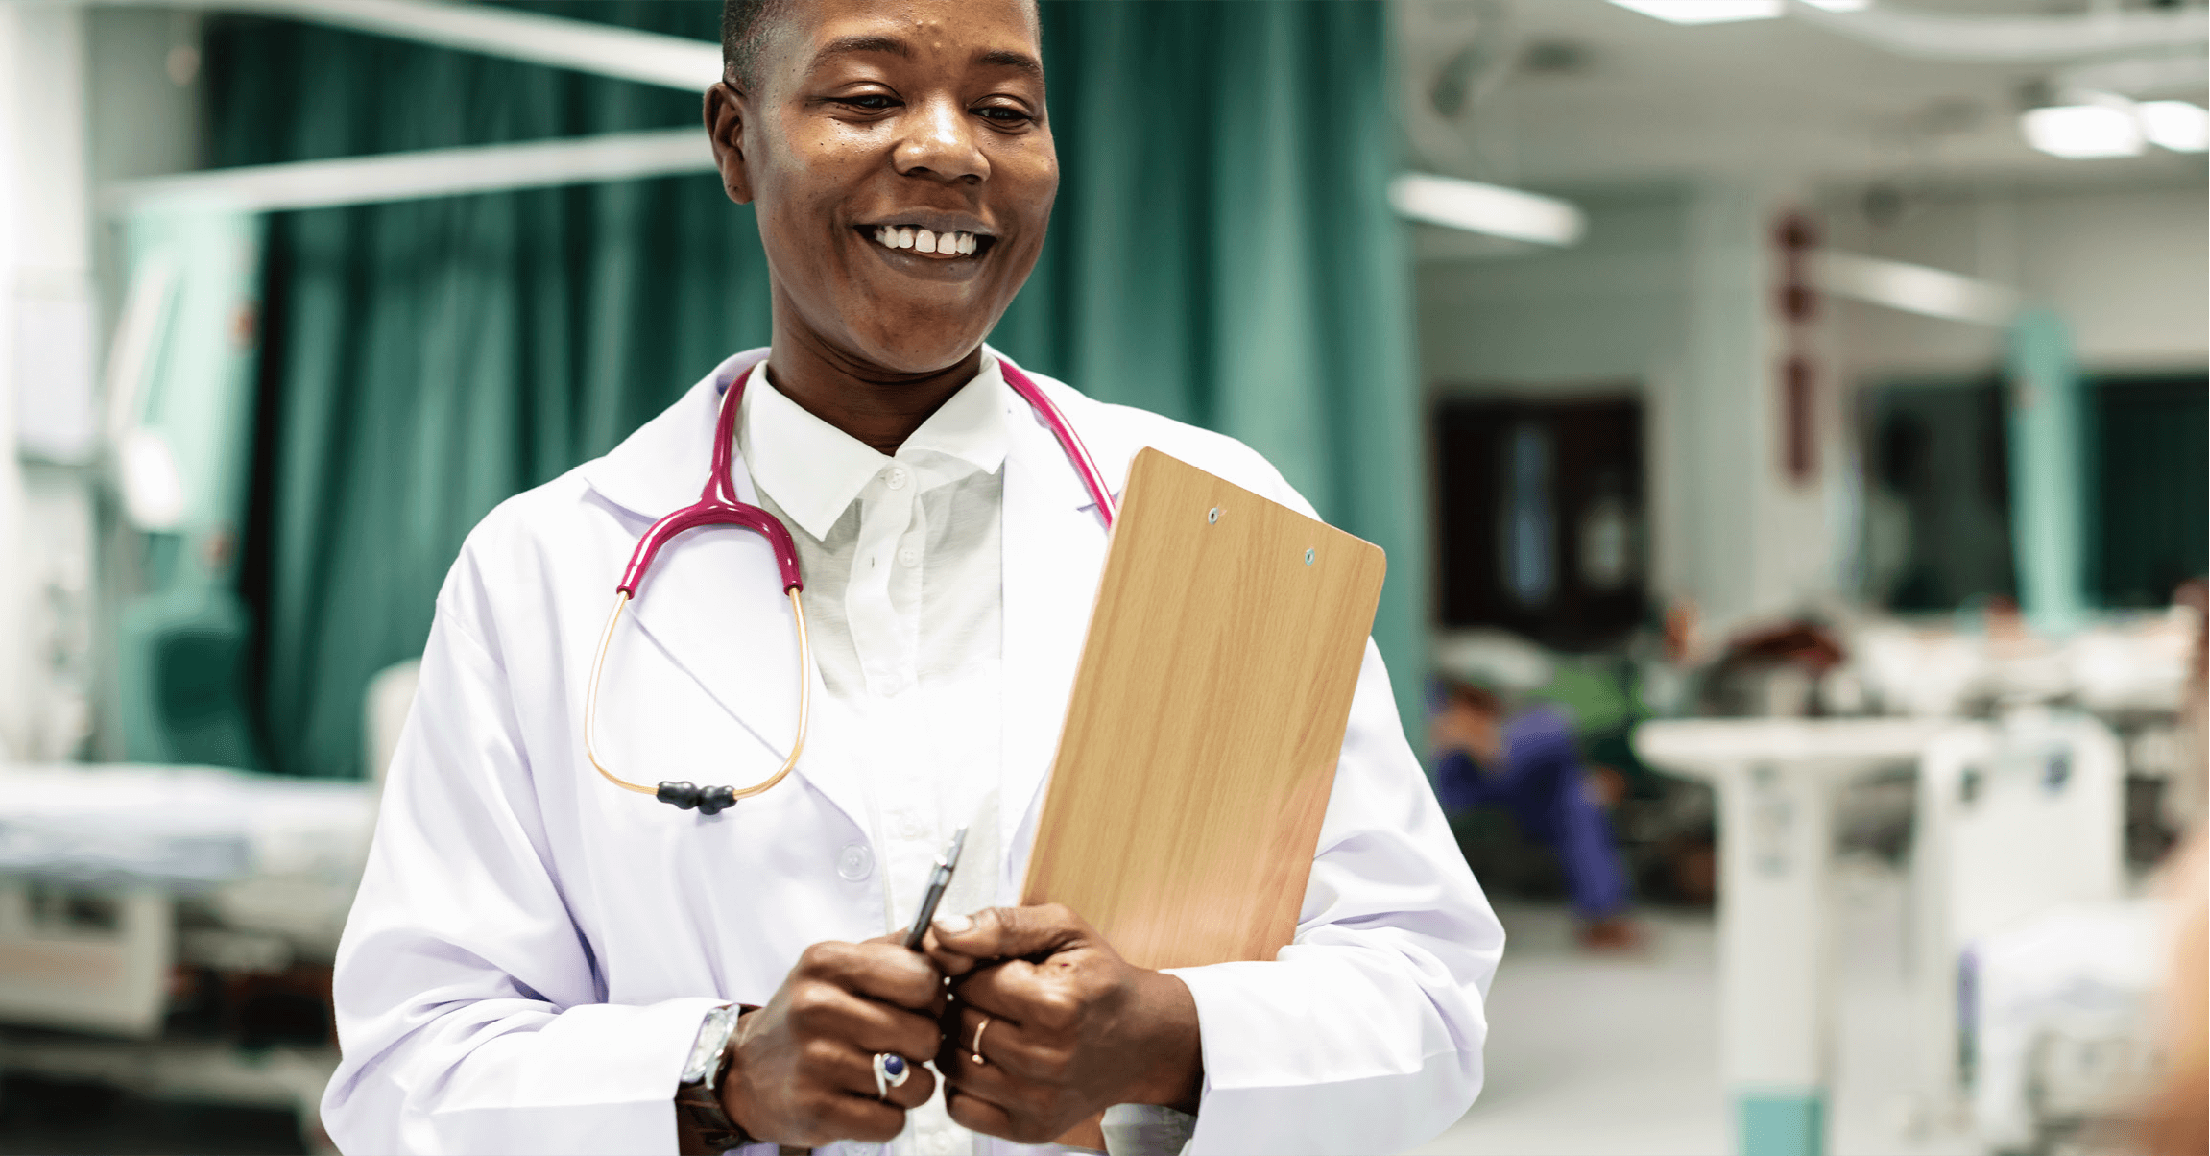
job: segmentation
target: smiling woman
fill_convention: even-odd
[[[360,775],[361,695],[377,670],[420,653],[433,595],[468,528],[497,502],[605,451],[728,349],[769,338],[768,283],[754,223],[711,182],[680,178],[275,215],[264,292],[261,412],[241,591],[255,614],[252,704],[272,765],[293,775]],[[1386,548],[1392,564],[1375,637],[1394,668],[1422,664],[1426,546],[1402,242],[1384,199],[1395,165],[1382,8],[1359,0],[1294,5],[1197,0],[1167,6],[1044,2],[1041,11],[1062,180],[1042,258],[992,338],[1027,364],[1081,383],[1089,394],[1230,432],[1265,452],[1337,524]],[[698,123],[696,97],[282,21],[224,17],[208,26],[209,150],[216,165],[254,164]],[[526,8],[709,39],[724,13],[718,0],[549,0]],[[1422,718],[1418,679],[1398,687],[1405,717]],[[1282,236],[1328,237],[1327,245],[1282,245]]]
[[[1046,112],[1039,20],[1028,0],[985,0],[963,5],[822,0],[803,9],[741,3],[752,10],[729,76],[706,95],[706,122],[727,193],[736,203],[758,203],[760,236],[775,278],[776,385],[808,411],[888,453],[980,367],[980,346],[1025,282],[1042,250],[1060,173]],[[950,254],[937,241],[945,233],[956,238]]]
[[[390,763],[376,837],[332,981],[343,1059],[323,1102],[329,1134],[351,1151],[720,1151],[756,1142],[809,1147],[894,1141],[900,1153],[1047,1144],[1195,1152],[1402,1149],[1447,1126],[1479,1089],[1482,1004],[1502,939],[1403,736],[1385,667],[1369,646],[1344,733],[1295,943],[1276,957],[1160,971],[1132,965],[1074,909],[1015,901],[1112,526],[1113,488],[1139,452],[1155,448],[1301,512],[1312,508],[1261,455],[1235,440],[1132,407],[1101,404],[984,346],[1042,256],[1061,181],[1036,10],[1024,0],[818,0],[803,5],[732,5],[731,68],[704,98],[704,122],[727,198],[750,206],[766,266],[772,344],[730,356],[611,451],[499,505],[472,528],[438,595],[413,714]],[[1237,273],[1298,326],[1219,373],[1330,371],[1288,266],[1275,258]],[[956,826],[968,866],[943,893],[955,910],[912,945],[899,933],[930,855]],[[1258,199],[1211,223],[1220,234],[1271,228],[1260,256],[1278,256],[1285,218]],[[596,613],[611,584],[636,629],[618,636]],[[675,776],[695,769],[758,789],[700,788]],[[638,781],[615,779],[594,754],[606,748]],[[1346,388],[1363,391],[1377,367],[1351,365]],[[593,738],[599,718],[620,721],[611,745]],[[1212,822],[1265,823],[1266,815],[1221,812]]]

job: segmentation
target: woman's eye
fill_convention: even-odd
[[[858,110],[871,112],[887,110],[896,106],[898,100],[885,94],[873,93],[841,98],[839,103]]]
[[[1030,119],[1027,113],[1021,109],[1003,106],[989,106],[977,110],[979,115],[1006,125],[1012,125],[1022,123]]]

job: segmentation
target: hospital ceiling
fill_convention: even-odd
[[[1398,10],[1409,148],[1417,165],[1452,175],[1534,188],[1568,189],[1727,177],[1797,185],[1855,183],[2060,185],[2201,180],[2204,158],[2152,150],[2139,158],[2056,160],[2027,147],[2017,117],[2033,97],[2085,62],[1959,62],[1910,58],[1818,25],[1800,10],[1781,18],[1701,25],[1674,25],[1599,0],[1401,0]],[[2080,14],[2090,3],[2133,12],[2153,6],[2130,0],[1879,0],[1914,12],[1995,17]],[[2195,77],[2150,95],[2204,100],[2199,67],[2182,64]]]

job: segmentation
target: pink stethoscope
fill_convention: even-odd
[[[616,599],[594,659],[587,695],[585,719],[585,755],[595,769],[610,782],[629,791],[654,796],[662,802],[712,815],[742,799],[773,789],[795,767],[803,751],[807,731],[811,667],[810,646],[802,597],[803,582],[794,545],[786,526],[763,509],[737,500],[733,476],[733,443],[742,392],[753,369],[738,374],[724,392],[719,407],[710,473],[699,500],[657,519],[640,537],[616,588]],[[734,524],[758,532],[772,547],[793,612],[798,646],[799,685],[797,735],[783,764],[771,777],[748,787],[706,786],[670,781],[651,786],[628,781],[614,774],[596,754],[595,733],[599,688],[610,644],[627,605],[634,599],[659,549],[675,536],[697,527]],[[1032,407],[1038,419],[1051,430],[1095,503],[1106,529],[1110,531],[1118,511],[1116,502],[1091,454],[1058,408],[1030,378],[1005,357],[998,359],[1005,382]]]

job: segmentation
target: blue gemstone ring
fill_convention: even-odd
[[[887,1099],[889,1089],[902,1086],[911,1075],[910,1067],[904,1058],[894,1053],[875,1053],[872,1066],[879,1099]]]

